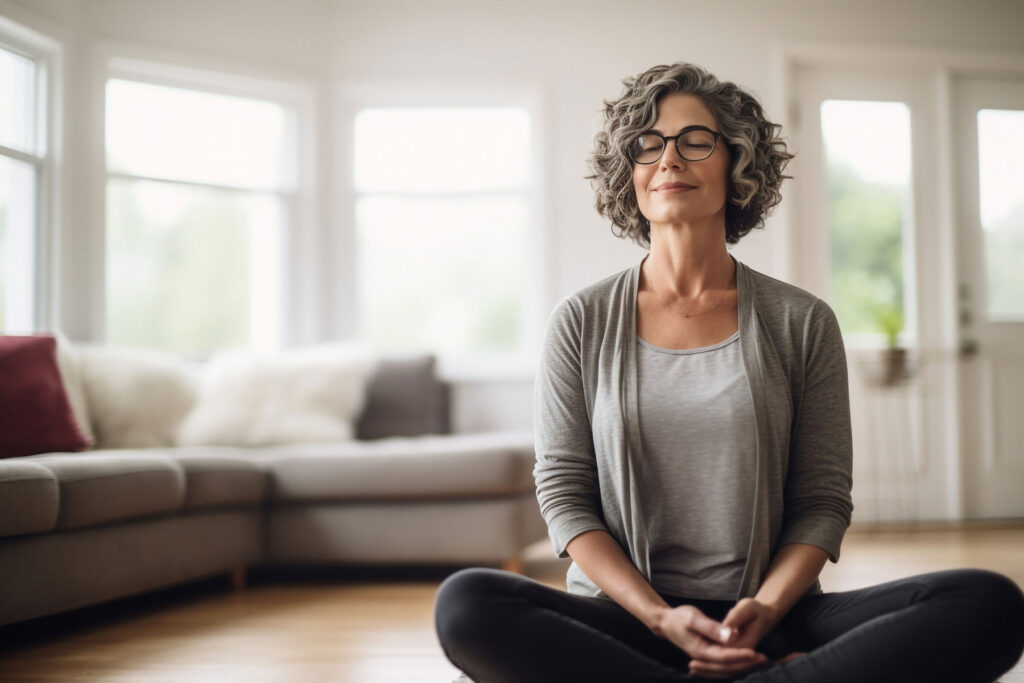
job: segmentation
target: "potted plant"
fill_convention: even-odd
[[[886,337],[887,347],[882,351],[883,369],[882,380],[884,384],[891,385],[896,384],[907,376],[907,349],[899,346],[899,335],[903,328],[904,321],[901,309],[891,304],[877,310],[877,324]]]

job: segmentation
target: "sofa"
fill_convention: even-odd
[[[248,568],[348,564],[495,564],[512,571],[520,570],[523,549],[547,536],[534,491],[532,434],[525,432],[451,434],[449,414],[451,386],[435,377],[433,357],[379,358],[368,377],[352,439],[282,443],[258,446],[188,445],[105,448],[103,441],[116,441],[109,432],[91,449],[78,452],[51,452],[0,459],[0,626],[225,573],[243,587]]]

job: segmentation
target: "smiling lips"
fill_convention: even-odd
[[[655,188],[655,191],[669,193],[674,193],[686,191],[694,188],[694,186],[678,182],[671,183],[666,183]]]

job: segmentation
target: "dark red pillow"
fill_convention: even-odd
[[[59,451],[79,451],[90,445],[78,428],[57,364],[55,336],[46,334],[29,336],[0,336],[0,458],[5,458]]]

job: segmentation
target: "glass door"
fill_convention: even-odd
[[[942,318],[954,293],[942,291],[943,262],[933,188],[938,187],[934,82],[927,72],[840,65],[801,65],[795,69],[795,129],[788,132],[797,154],[791,169],[794,180],[786,198],[797,205],[790,280],[827,301],[837,315],[847,348],[854,450],[854,521],[860,524],[957,516],[960,512],[949,502],[960,497],[947,474],[958,456],[956,446],[940,438],[949,411],[955,411],[955,334],[942,335]]]
[[[955,158],[959,284],[959,319],[961,335],[960,395],[965,513],[970,518],[1024,517],[1024,422],[1021,418],[1024,407],[1024,80],[997,80],[961,77],[953,81]]]

